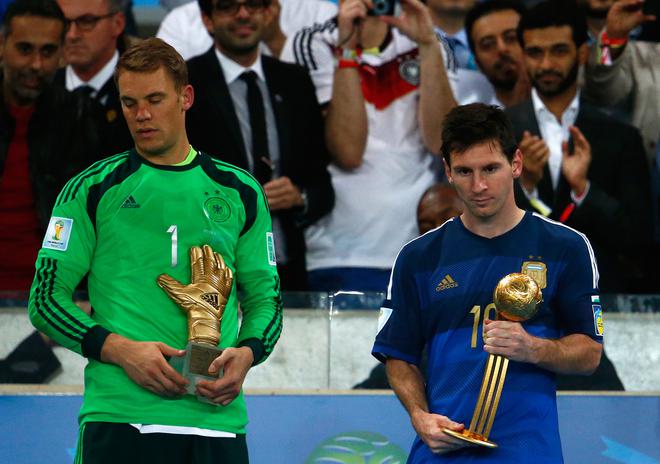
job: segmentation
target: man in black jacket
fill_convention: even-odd
[[[103,156],[108,156],[133,148],[133,142],[123,116],[117,88],[113,77],[115,68],[125,41],[124,31],[126,18],[122,10],[124,1],[120,0],[57,0],[66,18],[68,26],[65,37],[63,56],[67,66],[56,73],[55,84],[68,90],[87,94],[96,102],[101,113],[99,119]]]
[[[0,120],[0,257],[0,291],[27,292],[33,279],[35,259],[43,238],[57,194],[68,179],[93,161],[99,152],[93,113],[90,101],[60,89],[53,88],[50,84],[59,62],[65,27],[64,16],[54,0],[18,0],[9,7],[4,20],[4,42],[2,46],[2,62]],[[0,362],[0,383],[18,382],[36,383],[44,380],[59,364],[41,338],[35,334],[20,346],[4,361]],[[25,356],[30,356],[32,363],[24,364]],[[22,364],[23,369],[12,369]]]
[[[248,170],[262,183],[272,212],[279,271],[283,290],[305,290],[306,284],[303,229],[329,212],[333,208],[334,194],[327,169],[328,157],[324,142],[322,117],[311,80],[302,68],[260,55],[259,44],[268,23],[275,19],[269,0],[242,2],[234,0],[199,0],[204,23],[214,38],[214,46],[204,54],[189,61],[189,76],[196,93],[195,105],[188,111],[186,120],[189,137],[193,146],[232,164]]]
[[[588,53],[584,18],[566,2],[545,1],[524,14],[519,25],[518,34],[524,51],[527,70],[533,87],[532,98],[507,110],[524,156],[524,167],[516,200],[521,207],[535,210],[586,234],[593,245],[600,272],[600,288],[604,293],[642,291],[641,284],[644,275],[641,259],[649,244],[651,231],[649,174],[641,138],[637,130],[602,113],[580,99],[577,81],[578,67],[586,62]]]
[[[546,0],[524,13],[518,27],[518,37],[524,52],[526,65],[533,88],[531,99],[506,110],[512,122],[523,156],[523,172],[517,185],[516,200],[519,207],[543,214],[585,234],[592,244],[600,273],[599,287],[603,293],[622,293],[639,291],[645,275],[642,257],[649,245],[651,231],[649,174],[641,138],[637,130],[619,122],[583,102],[580,98],[577,82],[578,68],[586,62],[588,54],[585,19],[575,8],[575,3],[567,0]],[[599,367],[592,376],[558,375],[558,388],[564,390],[619,390],[624,388],[605,352]]]

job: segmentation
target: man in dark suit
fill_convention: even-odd
[[[123,48],[124,30],[126,22],[122,0],[57,0],[65,15],[68,25],[65,38],[64,57],[67,66],[55,75],[55,84],[68,90],[86,94],[98,104],[101,143],[104,157],[130,149],[134,145],[122,113],[118,92],[113,76],[120,52],[119,48]]]
[[[633,127],[620,123],[582,101],[579,94],[577,81],[578,67],[587,61],[586,28],[584,18],[567,3],[548,1],[538,5],[523,15],[518,31],[533,89],[532,98],[508,110],[524,157],[524,167],[516,197],[521,207],[535,210],[586,234],[593,245],[600,270],[600,288],[604,293],[641,291],[640,285],[644,277],[641,258],[648,249],[651,231],[649,174],[639,133]]]
[[[90,100],[50,85],[60,60],[65,30],[65,19],[61,10],[53,0],[17,0],[9,6],[3,20],[3,40],[0,49],[2,57],[0,81],[0,291],[5,298],[23,300],[34,278],[34,264],[48,226],[58,193],[69,179],[98,159],[99,151],[93,106]],[[46,337],[35,331],[22,341],[4,360],[0,359],[0,383],[41,383],[46,381],[61,367]]]
[[[204,23],[214,39],[214,45],[210,50],[188,62],[190,82],[196,91],[196,101],[187,116],[187,129],[192,145],[225,161],[250,171],[263,185],[272,213],[278,264],[283,290],[302,290],[306,288],[303,228],[327,214],[334,205],[334,194],[326,167],[329,160],[324,143],[323,122],[313,85],[304,69],[260,54],[259,45],[268,22],[275,20],[269,0],[199,0]]]

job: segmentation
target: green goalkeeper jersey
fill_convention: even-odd
[[[165,399],[135,384],[119,366],[100,361],[100,351],[106,336],[112,332],[137,341],[159,341],[181,350],[187,343],[187,316],[157,285],[156,278],[163,272],[184,283],[190,282],[189,248],[207,244],[220,254],[234,273],[234,287],[222,317],[220,347],[249,346],[255,354],[255,364],[264,360],[271,352],[281,332],[282,312],[268,204],[261,187],[251,175],[240,169],[200,153],[185,166],[155,166],[133,150],[98,162],[68,182],[58,197],[36,264],[36,274],[31,290],[29,310],[33,324],[62,345],[90,358],[85,370],[85,392],[79,422],[97,421],[189,426],[244,434],[247,415],[242,394],[226,407],[208,405],[189,395],[176,399]],[[92,313],[90,317],[72,302],[72,292],[87,273]],[[241,295],[242,320],[239,326],[237,288]]]

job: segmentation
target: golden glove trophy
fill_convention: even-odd
[[[443,427],[444,433],[475,445],[492,448],[498,445],[488,439],[494,421],[506,375],[509,360],[503,356],[490,354],[487,363],[475,410],[469,427],[460,433]],[[494,303],[497,309],[498,319],[519,322],[527,320],[534,316],[542,299],[541,289],[536,281],[528,275],[519,273],[511,273],[500,280],[494,291]]]
[[[221,255],[213,251],[210,246],[192,247],[189,252],[191,268],[191,284],[185,285],[167,275],[161,273],[156,282],[168,295],[188,315],[188,343],[186,347],[186,355],[182,358],[172,357],[169,363],[189,381],[186,391],[190,394],[195,394],[195,387],[198,381],[204,379],[215,380],[209,374],[208,369],[213,360],[221,354],[222,350],[217,346],[220,339],[221,323],[223,313],[232,289],[233,275],[231,269],[227,267]]]

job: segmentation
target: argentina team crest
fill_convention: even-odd
[[[522,268],[521,273],[525,274],[532,278],[539,286],[540,289],[545,289],[547,285],[547,269],[546,265],[542,262],[538,261],[527,261],[522,263]]]

